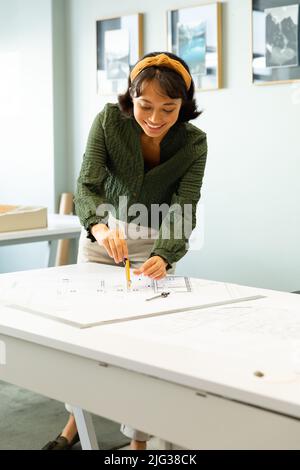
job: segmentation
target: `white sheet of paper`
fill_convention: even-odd
[[[124,273],[121,269],[119,274],[107,274],[104,278],[94,273],[89,273],[84,276],[72,275],[67,278],[61,277],[37,280],[34,284],[22,279],[16,280],[11,284],[2,287],[1,300],[6,305],[56,320],[81,328],[89,327],[106,322],[122,321],[134,318],[171,313],[218,303],[231,302],[255,297],[258,292],[251,288],[230,284],[171,276],[161,281],[155,282],[145,277],[132,276],[132,289],[127,292]],[[157,298],[147,302],[146,299],[158,294],[167,289],[171,293],[167,298]]]
[[[239,364],[243,370],[260,371],[265,372],[264,383],[282,383],[300,380],[300,316],[299,305],[285,306],[269,298],[263,299],[236,305],[232,304],[208,309],[176,313],[158,318],[147,318],[143,322],[133,321],[116,325],[108,325],[104,327],[109,331],[113,328],[113,333],[132,338],[136,338],[140,341],[149,341],[155,344],[169,345],[203,353],[204,357],[227,358],[231,364]]]

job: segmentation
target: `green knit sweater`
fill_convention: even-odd
[[[206,134],[198,128],[189,123],[177,123],[170,129],[161,142],[160,147],[160,164],[147,171],[144,162],[141,146],[141,138],[142,129],[134,118],[125,116],[120,110],[118,105],[108,103],[96,117],[90,131],[80,173],[77,184],[77,189],[74,200],[77,214],[83,226],[88,231],[93,224],[106,222],[105,217],[97,215],[97,209],[100,204],[107,203],[112,205],[116,210],[117,218],[129,222],[133,220],[135,216],[124,218],[124,213],[118,210],[119,202],[119,196],[126,196],[128,200],[128,207],[137,203],[145,205],[151,214],[151,205],[169,204],[170,208],[159,227],[159,235],[153,246],[152,255],[158,255],[167,260],[170,265],[184,256],[188,248],[189,233],[182,229],[182,236],[179,240],[176,227],[184,222],[184,217],[177,208],[189,203],[192,208],[192,230],[196,223],[196,206],[199,199],[206,162],[207,150]],[[166,239],[163,225],[167,223],[171,226],[170,235]],[[172,206],[178,207],[173,211]],[[146,224],[150,227],[150,221]]]

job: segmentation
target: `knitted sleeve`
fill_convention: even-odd
[[[191,145],[190,150],[196,155],[187,171],[181,179],[177,188],[173,195],[170,208],[160,227],[159,236],[154,245],[151,256],[158,255],[165,259],[171,268],[172,263],[176,262],[182,258],[188,250],[188,241],[192,231],[196,225],[196,208],[201,195],[201,190],[207,155],[207,142],[205,133],[203,133],[197,142]]]
[[[96,116],[89,133],[88,139],[79,177],[77,181],[77,187],[74,199],[76,213],[79,217],[81,223],[89,233],[90,226],[99,223],[106,223],[107,218],[98,216],[97,213],[97,207],[101,204],[106,203],[104,187],[104,182],[107,176],[107,169],[106,165],[107,157],[104,134],[102,124],[102,119],[106,112],[106,108]],[[94,237],[90,234],[89,238],[93,239]]]

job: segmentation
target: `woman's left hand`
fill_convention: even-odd
[[[167,272],[166,273],[166,268],[168,264],[166,261],[159,256],[154,256],[150,258],[140,267],[140,268],[133,271],[135,275],[139,275],[142,274],[151,278],[152,279],[158,280],[162,279],[166,276]]]

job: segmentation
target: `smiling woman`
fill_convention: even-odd
[[[164,94],[164,91],[159,84],[152,81],[148,82],[144,82],[144,84],[141,96],[137,97],[133,97],[133,104],[134,116],[139,125],[141,126],[147,136],[154,140],[158,144],[167,133],[172,126],[177,122],[182,103],[182,99],[178,98],[171,101],[169,97]]]
[[[122,111],[130,115],[133,113],[134,99],[142,96],[145,92],[145,85],[150,83],[158,85],[167,103],[171,103],[170,106],[179,99],[181,103],[180,109],[178,117],[178,122],[186,122],[196,118],[202,113],[197,110],[196,102],[194,98],[195,88],[187,64],[181,59],[174,54],[168,52],[160,53],[155,52],[146,55],[135,67],[131,73],[128,82],[128,88],[125,94],[119,95],[118,100]],[[166,111],[168,110],[166,105]]]
[[[143,155],[145,163],[145,169],[151,169],[160,163],[160,143],[174,124],[177,122],[182,103],[182,98],[170,100],[168,96],[164,95],[164,91],[159,84],[152,81],[144,82],[143,90],[141,96],[137,98],[133,97],[133,110],[134,118],[144,131],[141,137],[141,143]]]
[[[141,137],[141,143],[146,170],[152,168],[160,163],[160,144],[171,128],[178,122],[184,122],[198,117],[201,113],[197,111],[194,96],[194,85],[187,64],[173,53],[151,53],[145,56],[141,61],[136,64],[129,77],[128,88],[125,94],[118,97],[120,107],[123,112],[133,116],[143,130]]]
[[[155,280],[164,278],[167,272],[174,272],[176,262],[184,256],[188,249],[188,241],[196,222],[196,207],[199,200],[207,153],[206,133],[187,122],[199,116],[194,97],[194,85],[188,67],[182,59],[168,52],[156,52],[147,55],[136,64],[129,77],[127,91],[118,97],[118,104],[108,103],[95,119],[90,132],[78,181],[75,199],[76,212],[83,226],[79,245],[78,262],[93,262],[123,266],[123,258],[129,259],[135,275],[143,275]],[[131,449],[145,449],[149,435],[122,424],[122,432],[132,439]],[[70,446],[76,435],[76,426],[73,414],[61,435],[60,446]],[[148,215],[138,224],[132,215],[136,206]],[[124,198],[128,209],[124,211]],[[55,440],[49,443],[52,450]],[[139,231],[131,229],[139,226]],[[72,407],[67,408],[72,414]]]

